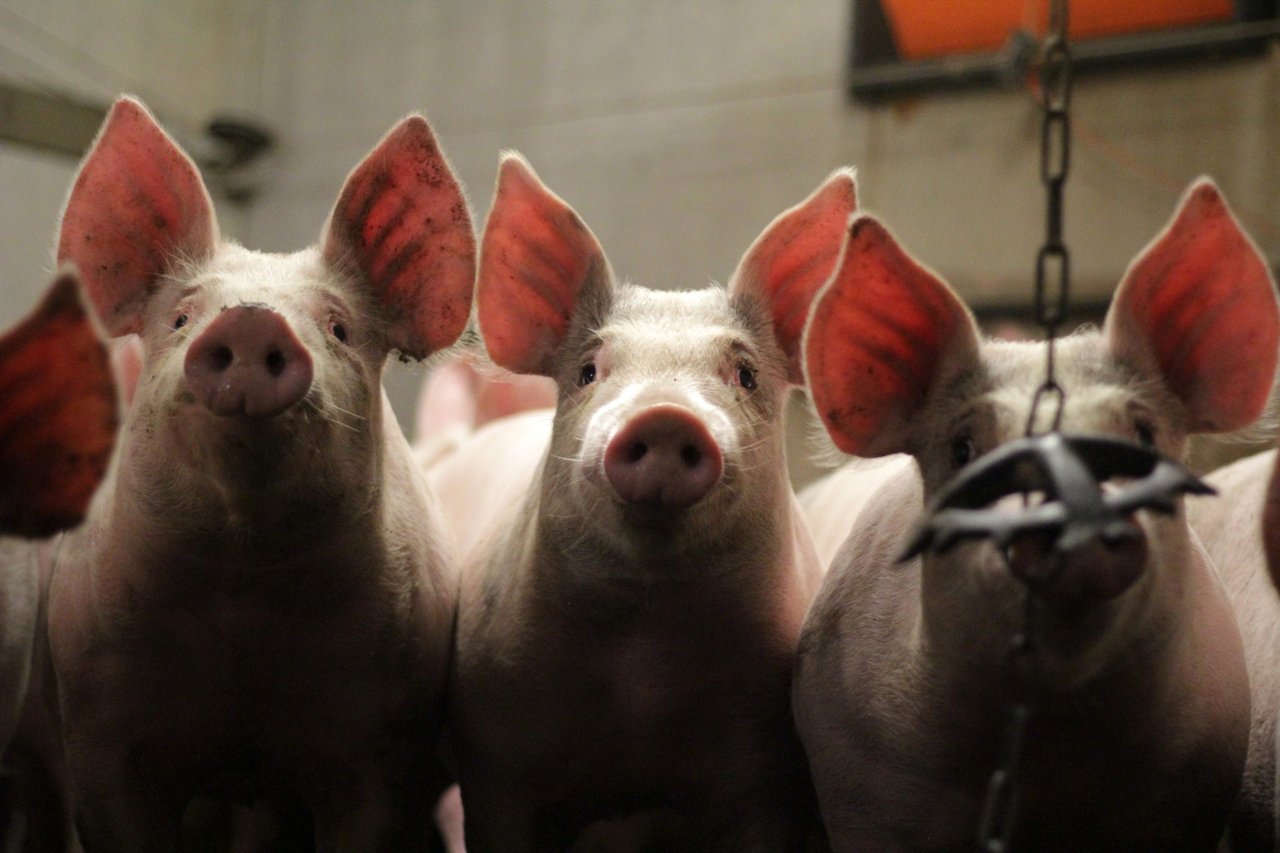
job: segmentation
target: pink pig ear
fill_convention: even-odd
[[[801,340],[812,300],[834,271],[849,217],[856,208],[856,187],[853,169],[838,169],[805,200],[776,217],[746,252],[731,280],[730,296],[748,292],[757,294],[769,307],[777,340],[788,357],[790,380],[798,385],[804,381],[801,354]]]
[[[73,185],[62,216],[57,256],[59,263],[74,262],[81,271],[88,294],[111,335],[142,331],[142,310],[162,276],[173,272],[178,264],[204,261],[212,255],[218,243],[218,231],[213,207],[197,167],[136,100],[121,97],[112,108]]]
[[[323,257],[332,267],[354,271],[370,288],[385,309],[391,347],[419,360],[453,343],[463,331],[469,315],[475,274],[475,240],[466,200],[425,118],[414,114],[395,127],[348,177],[331,214],[323,236]]]
[[[942,377],[971,367],[978,360],[978,331],[969,310],[943,281],[911,258],[880,223],[866,214],[853,219],[833,280],[817,297],[804,340],[805,366],[813,402],[830,435],[843,452],[864,456],[878,456],[908,451],[912,420],[918,416],[929,392]]]
[[[573,209],[545,186],[525,160],[516,153],[506,153],[501,161],[497,188],[484,233],[477,290],[478,323],[490,356],[495,363],[516,373],[551,375],[555,353],[563,342],[579,302],[586,292],[609,293],[612,287],[612,274],[598,241]]]
[[[1280,343],[1280,316],[1273,282],[1264,259],[1236,221],[1214,183],[1202,178],[1189,189],[1171,223],[1131,264],[1118,289],[1105,325],[1109,344],[1114,357],[1160,376],[1186,407],[1190,432],[1230,431],[1249,425],[1261,415],[1271,392]]]

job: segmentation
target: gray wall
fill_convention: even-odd
[[[215,111],[252,109],[257,92],[264,48],[252,10],[256,4],[211,0],[0,0],[0,76],[5,82],[105,106],[124,91],[142,97],[177,139],[198,156],[203,143],[202,126]],[[53,269],[54,230],[77,163],[66,157],[0,143],[0,270],[0,328],[5,328],[26,312],[48,283]],[[245,230],[245,213],[215,195],[223,233],[253,242]]]
[[[17,60],[15,13],[58,36],[65,46],[46,45],[45,65],[63,70],[59,85],[106,100],[119,88],[135,91],[178,127],[192,133],[214,109],[235,108],[264,117],[281,136],[257,203],[243,212],[220,205],[225,229],[257,248],[287,251],[314,239],[346,173],[397,119],[414,109],[426,112],[469,191],[478,226],[487,210],[499,150],[518,148],[595,230],[619,273],[646,285],[686,289],[728,276],[742,251],[774,214],[803,197],[837,164],[857,166],[863,206],[882,215],[908,248],[977,303],[1025,297],[1042,228],[1043,193],[1038,181],[1039,108],[1025,92],[987,90],[866,108],[849,103],[843,86],[850,0],[649,0],[629,3],[600,0],[273,0],[185,0],[163,3],[129,0],[87,4],[65,0],[0,0],[0,72],[30,76],[30,64]],[[1065,224],[1080,295],[1104,299],[1130,259],[1166,220],[1186,183],[1203,172],[1215,177],[1269,258],[1280,258],[1280,155],[1272,141],[1280,122],[1280,54],[1261,58],[1080,79],[1074,92],[1075,142]],[[52,186],[52,200],[6,206],[0,254],[9,269],[42,265],[66,167],[8,151],[0,159],[5,189],[25,199]],[[410,409],[420,372],[395,366],[387,380],[401,415]]]

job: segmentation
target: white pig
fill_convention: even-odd
[[[616,282],[599,243],[575,212],[544,186],[525,162],[515,154],[504,157],[482,244],[476,299],[480,330],[493,361],[513,372],[553,377],[558,387],[557,409],[494,420],[433,469],[431,482],[463,534],[463,587],[451,700],[451,730],[459,764],[468,848],[474,853],[566,849],[576,841],[586,849],[792,850],[801,843],[812,797],[788,713],[789,672],[799,626],[818,581],[817,563],[787,480],[781,422],[787,390],[801,380],[798,342],[811,296],[831,272],[856,193],[851,172],[838,170],[806,201],[778,217],[750,247],[728,286],[668,293]]]
[[[103,332],[82,298],[80,279],[72,267],[59,272],[36,308],[17,325],[0,336],[0,755],[14,732],[27,691],[39,610],[38,546],[31,542],[80,523],[106,470],[117,432],[118,397]]]
[[[82,532],[67,539],[51,582],[49,627],[77,825],[89,851],[172,850],[184,809],[194,797],[223,797],[309,808],[319,851],[409,850],[425,845],[433,795],[430,765],[442,716],[456,594],[454,563],[440,537],[433,502],[381,390],[380,373],[390,350],[418,359],[453,342],[468,317],[474,272],[474,238],[465,201],[425,120],[415,115],[398,124],[348,178],[317,246],[287,255],[254,252],[219,238],[213,207],[195,166],[136,101],[121,98],[112,109],[74,184],[62,218],[58,257],[77,261],[100,315],[113,334],[140,333],[145,358],[119,452]]]
[[[1279,518],[1264,522],[1267,509],[1276,507],[1276,491],[1269,488],[1276,466],[1276,451],[1272,450],[1242,459],[1210,474],[1205,480],[1222,494],[1222,500],[1193,502],[1188,509],[1188,521],[1203,540],[1210,557],[1221,570],[1243,639],[1250,678],[1252,705],[1249,750],[1240,797],[1231,822],[1232,847],[1237,850],[1273,850],[1275,838],[1276,715],[1280,707],[1280,601],[1272,581],[1277,573],[1268,571],[1268,565],[1280,567],[1280,562],[1269,562],[1263,544],[1272,544],[1280,533]]]
[[[837,851],[959,849],[975,843],[987,778],[1003,761],[1013,691],[1007,662],[1011,639],[1022,628],[1023,590],[991,542],[970,543],[894,565],[925,503],[970,460],[1024,434],[1034,391],[1044,378],[1044,345],[980,340],[970,312],[944,282],[909,256],[876,219],[863,215],[852,222],[837,273],[817,300],[805,339],[806,369],[815,406],[839,449],[863,457],[908,452],[916,462],[877,490],[836,556],[804,627],[792,701],[830,839]],[[1060,575],[1041,592],[1039,697],[1020,763],[1015,849],[1208,850],[1217,843],[1240,784],[1248,731],[1249,695],[1240,637],[1220,581],[1179,511],[1172,517],[1136,512],[1141,536],[1110,549],[1095,541],[1065,558]],[[1175,458],[1183,456],[1188,433],[1235,430],[1259,418],[1271,391],[1280,316],[1268,268],[1209,180],[1191,187],[1170,225],[1130,264],[1101,331],[1086,331],[1057,342],[1057,378],[1066,391],[1063,430],[1106,434],[1139,442]],[[1035,561],[1041,545],[1023,538],[1010,553],[1026,569]],[[1047,429],[1054,409],[1052,396],[1039,413],[1038,429]],[[816,512],[840,514],[844,508],[834,499]]]

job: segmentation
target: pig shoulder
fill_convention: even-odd
[[[1205,480],[1219,490],[1219,497],[1188,502],[1188,518],[1194,532],[1203,540],[1208,556],[1221,576],[1243,640],[1252,698],[1249,749],[1238,809],[1239,815],[1233,821],[1233,833],[1249,832],[1265,838],[1274,837],[1275,746],[1276,716],[1280,706],[1280,602],[1268,573],[1262,548],[1261,519],[1267,484],[1277,459],[1275,449],[1241,459],[1208,475]]]
[[[848,835],[832,834],[835,849],[896,849],[904,842],[882,828],[920,824],[911,813],[922,806],[920,792],[935,788],[934,766],[913,766],[895,759],[904,744],[926,744],[940,735],[928,725],[926,709],[918,700],[925,690],[925,672],[916,633],[921,581],[919,560],[900,566],[894,564],[922,502],[922,485],[914,465],[899,465],[874,492],[875,499],[859,515],[834,555],[821,588],[807,616],[799,642],[792,710],[799,730],[805,733],[806,749],[816,778],[836,780],[840,790],[823,792],[827,800],[849,804],[875,802],[884,819]],[[957,808],[944,796],[929,804],[930,810],[947,811]],[[840,471],[834,484],[853,482],[847,471]],[[849,827],[828,825],[837,833],[851,831]],[[920,838],[923,847],[933,846]]]

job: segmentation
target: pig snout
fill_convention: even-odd
[[[701,500],[720,479],[723,471],[723,456],[720,448],[704,423],[689,410],[675,405],[656,405],[643,410],[631,418],[612,438],[605,451],[604,468],[607,479],[618,496],[627,502],[647,507],[676,510],[689,507]]]
[[[238,306],[225,309],[191,345],[185,358],[184,370],[188,385],[196,398],[214,414],[222,416],[245,415],[250,417],[267,418],[279,415],[304,397],[311,385],[313,370],[312,359],[283,317],[271,309],[255,306]]]
[[[1095,540],[1081,546],[1062,557],[1062,565],[1055,571],[1042,539],[1028,537],[1014,543],[1010,550],[1013,570],[1021,574],[1042,580],[1041,594],[1047,599],[1061,605],[1070,606],[1113,599],[1124,592],[1141,576],[1148,561],[1148,546],[1145,534],[1135,527],[1134,533],[1115,542]]]

